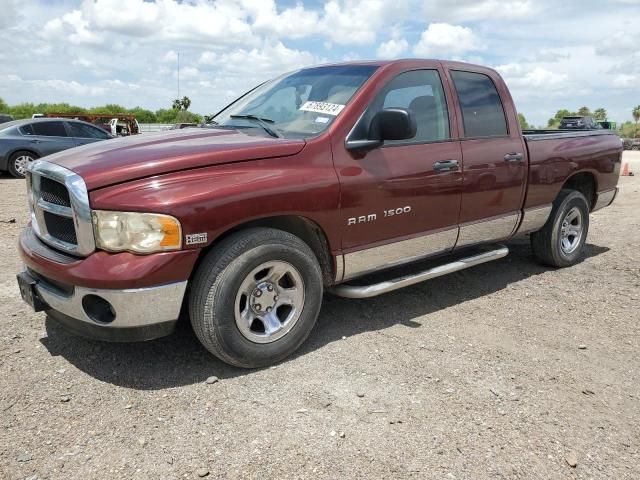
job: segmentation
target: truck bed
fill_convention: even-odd
[[[529,170],[527,190],[524,207],[526,209],[550,204],[559,192],[566,180],[579,171],[584,172],[593,178],[593,195],[615,188],[617,183],[621,161],[621,140],[615,133],[609,130],[524,130],[523,134],[528,152]]]

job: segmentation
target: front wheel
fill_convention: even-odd
[[[588,232],[589,224],[589,204],[582,193],[572,190],[562,190],[554,202],[551,215],[542,229],[531,234],[531,244],[534,255],[541,263],[554,267],[567,267],[577,263],[582,253]]]
[[[13,176],[17,178],[24,178],[26,174],[27,169],[30,164],[39,157],[31,152],[25,151],[19,151],[10,156],[8,163],[8,167],[9,173]]]
[[[300,238],[283,231],[265,228],[253,228],[238,232],[225,239],[206,256],[196,272],[189,297],[189,308],[192,326],[201,343],[212,353],[227,363],[244,368],[255,368],[273,364],[293,353],[306,339],[314,326],[321,306],[323,287],[320,267],[312,251]]]

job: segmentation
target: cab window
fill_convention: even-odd
[[[458,97],[463,119],[464,131],[464,137],[468,138],[496,136],[507,136],[507,125],[502,103],[494,83],[487,75],[472,72],[458,71],[450,71]]]

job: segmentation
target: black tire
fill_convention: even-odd
[[[9,157],[8,164],[8,170],[10,174],[16,178],[23,178],[26,176],[20,171],[22,170],[17,164],[18,160],[22,158],[27,157],[31,159],[30,161],[33,161],[40,157],[35,154],[28,151],[19,151],[14,153]]]
[[[243,368],[257,368],[277,363],[294,352],[306,339],[314,327],[320,310],[323,293],[323,285],[321,269],[313,252],[300,238],[283,231],[267,228],[252,228],[232,234],[211,250],[202,261],[193,279],[189,297],[189,309],[192,326],[200,342],[212,353],[226,363]],[[241,331],[236,320],[237,297],[241,297],[240,288],[247,279],[253,279],[250,274],[267,262],[278,262],[291,265],[302,280],[304,296],[299,315],[290,330],[281,337],[267,343],[256,343]],[[250,299],[246,298],[245,309],[251,316],[255,315],[253,309],[249,310]],[[276,284],[276,291],[281,287]]]
[[[530,239],[533,252],[539,262],[546,265],[559,268],[566,267],[576,264],[582,255],[588,232],[589,224],[589,204],[582,193],[574,190],[562,190],[554,202],[552,210],[548,220],[542,229],[531,234]],[[563,222],[570,212],[575,212],[574,208],[578,210],[581,216],[582,233],[571,251],[566,251],[562,245]]]

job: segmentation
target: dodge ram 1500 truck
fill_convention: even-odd
[[[282,360],[299,347],[309,335],[318,317],[324,290],[349,298],[369,297],[508,255],[508,248],[499,243],[519,234],[530,234],[532,250],[540,261],[553,267],[569,267],[578,261],[587,237],[590,213],[611,204],[616,196],[622,149],[620,138],[608,131],[521,131],[510,93],[496,70],[454,61],[403,60],[386,62],[358,62],[301,69],[260,85],[219,112],[208,127],[134,136],[66,151],[33,163],[26,178],[32,219],[20,236],[19,249],[26,268],[17,278],[24,300],[78,334],[106,340],[127,341],[151,339],[170,333],[182,311],[188,312],[195,334],[206,348],[225,362],[242,367],[260,367]],[[429,257],[433,267],[404,269],[401,273],[370,281],[371,274]]]

